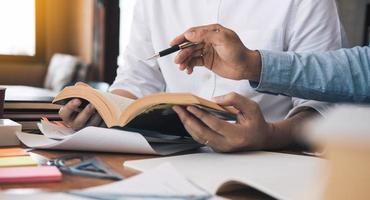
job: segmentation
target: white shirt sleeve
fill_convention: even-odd
[[[165,91],[165,82],[158,64],[155,60],[148,61],[145,59],[155,54],[151,39],[149,22],[147,21],[144,2],[143,0],[138,0],[136,4],[132,24],[130,40],[122,56],[124,62],[120,63],[117,72],[117,77],[109,90],[112,91],[118,89],[127,90],[139,98],[153,93]]]
[[[286,40],[288,45],[285,51],[308,52],[320,52],[338,49],[342,47],[346,40],[343,36],[341,24],[335,0],[303,0],[297,1],[295,13],[289,25],[290,29],[287,33]],[[295,114],[304,108],[309,107],[314,109],[322,114],[325,110],[329,108],[331,104],[322,102],[305,100],[297,98],[292,98],[294,108],[288,113],[287,118]]]

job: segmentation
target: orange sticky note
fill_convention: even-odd
[[[0,151],[0,157],[18,156],[26,156],[30,154],[24,149],[20,148],[19,148],[1,148]]]
[[[27,167],[5,168],[0,168],[0,183],[29,182],[40,182],[59,181],[62,179],[62,175],[58,168],[54,166],[42,166],[38,167]]]

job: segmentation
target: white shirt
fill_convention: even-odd
[[[179,70],[178,66],[174,64],[175,54],[150,61],[144,60],[153,54],[169,47],[169,42],[176,36],[184,32],[190,27],[218,23],[235,31],[247,47],[251,49],[258,49],[282,51],[321,51],[339,49],[342,45],[341,26],[335,0],[138,0],[133,17],[131,37],[123,56],[123,62],[119,64],[116,80],[109,90],[122,89],[127,90],[139,97],[158,92],[190,92],[208,99],[231,92],[237,92],[258,102],[267,121],[274,121],[284,119],[304,107],[311,107],[320,112],[326,107],[327,103],[303,100],[295,98],[258,93],[251,88],[248,81],[235,81],[222,78],[203,68],[197,67],[191,76]]]

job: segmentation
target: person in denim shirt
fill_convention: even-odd
[[[210,25],[202,27],[190,29],[185,33],[176,38],[172,43],[177,43],[187,40],[204,44],[209,44],[204,46],[213,49],[204,49],[203,52],[214,52],[207,55],[205,54],[200,57],[192,53],[192,48],[184,50],[177,55],[177,60],[186,60],[186,62],[179,63],[182,70],[187,69],[190,73],[195,66],[205,66],[217,74],[224,77],[236,80],[241,80],[246,79],[251,81],[251,84],[257,91],[280,94],[308,99],[323,101],[336,102],[370,103],[370,46],[324,52],[301,53],[291,52],[280,52],[263,50],[253,51],[246,48],[233,31],[218,25]]]
[[[203,66],[222,77],[235,80],[250,80],[251,84],[257,91],[294,96],[302,98],[334,102],[370,103],[370,47],[358,47],[327,52],[309,53],[279,52],[260,50],[252,51],[245,47],[235,32],[220,25],[215,24],[190,29],[172,41],[172,45],[179,44],[186,41],[197,42],[197,46],[181,50],[176,57],[175,61],[179,66],[180,70],[185,70],[191,75],[194,67]],[[183,107],[177,106],[173,108],[183,122],[185,127],[195,140],[204,143],[217,151],[236,151],[248,149],[257,149],[261,147],[269,147],[279,144],[296,144],[296,138],[302,130],[297,130],[295,135],[286,134],[276,137],[268,134],[273,131],[264,129],[277,129],[274,125],[265,120],[258,105],[252,100],[235,93],[225,95],[214,98],[215,102],[224,106],[232,106],[238,110],[237,119],[235,123],[224,121],[194,106],[187,106]]]

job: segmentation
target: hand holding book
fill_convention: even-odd
[[[79,130],[87,126],[104,126],[104,123],[101,117],[92,104],[87,104],[83,107],[83,100],[79,99],[76,98],[71,100],[60,109],[59,114],[64,123],[65,124],[75,130]]]
[[[223,107],[215,103],[188,93],[160,93],[151,95],[135,100],[116,95],[109,93],[96,90],[84,84],[64,88],[54,99],[54,103],[63,104],[65,105],[61,111],[62,119],[73,128],[82,128],[84,124],[95,125],[99,124],[100,120],[99,115],[107,126],[138,131],[149,131],[162,133],[172,135],[189,136],[177,115],[172,109],[172,105],[178,105],[185,106],[192,105],[211,113],[221,118],[229,120],[235,120],[236,109]],[[84,101],[89,103],[86,107],[82,106]]]

